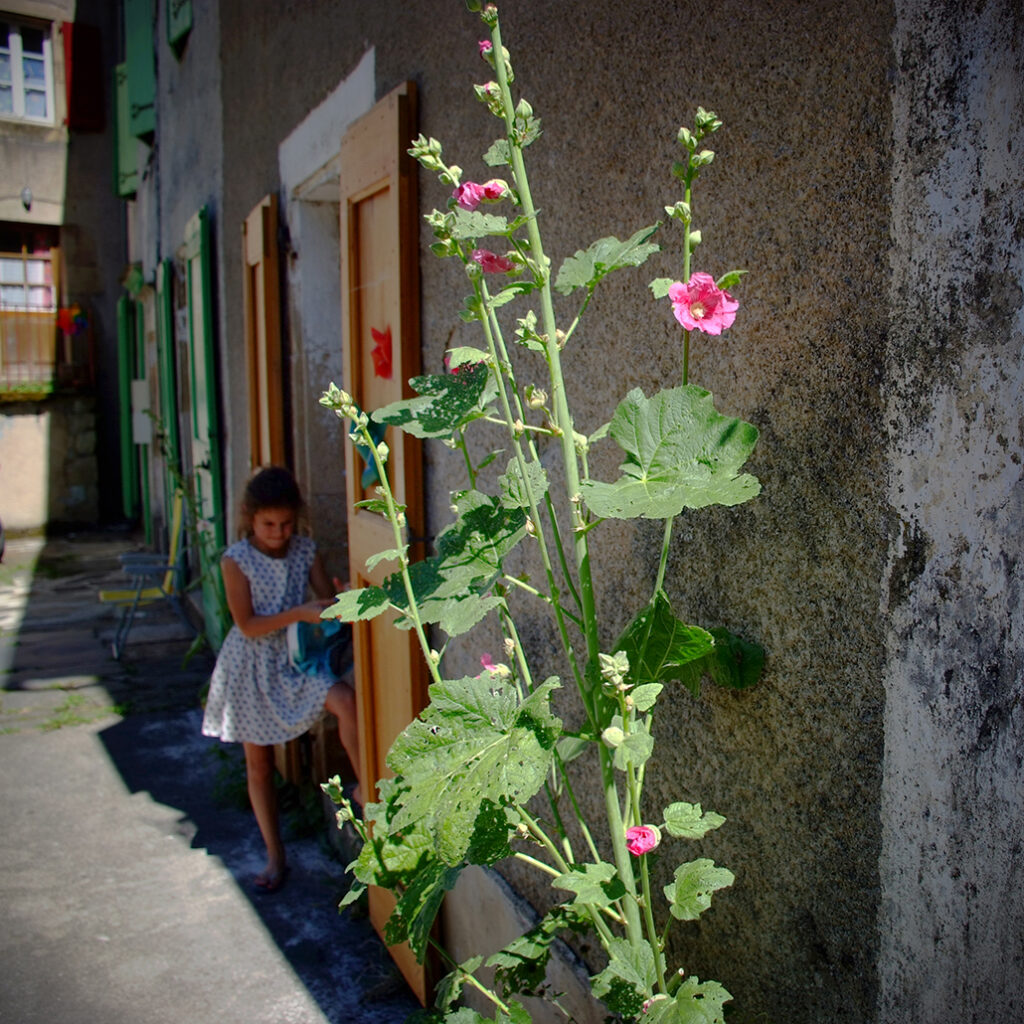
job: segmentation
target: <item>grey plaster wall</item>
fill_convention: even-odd
[[[887,352],[886,420],[889,425],[889,497],[894,515],[883,607],[886,614],[886,743],[884,767],[881,933],[881,1021],[908,1024],[945,1019],[1010,1023],[1024,1019],[1024,704],[1021,527],[1024,493],[1021,475],[1024,311],[1024,18],[1019,3],[1003,0],[980,5],[897,2],[892,231],[891,330]]]

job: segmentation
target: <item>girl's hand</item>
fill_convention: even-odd
[[[297,621],[302,621],[313,624],[322,622],[321,615],[322,610],[334,602],[328,599],[315,599],[302,605],[296,607]]]

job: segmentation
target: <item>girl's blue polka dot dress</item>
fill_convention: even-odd
[[[285,628],[259,638],[248,638],[235,626],[231,628],[218,655],[212,678],[201,733],[228,741],[270,745],[283,742],[305,733],[320,717],[327,691],[335,681],[329,674],[303,674],[289,663]],[[286,557],[277,559],[261,553],[246,538],[230,546],[224,553],[237,564],[249,582],[254,614],[270,616],[305,602],[309,575],[316,551],[315,542],[309,537],[292,536]]]

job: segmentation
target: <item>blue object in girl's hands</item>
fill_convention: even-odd
[[[344,669],[343,649],[351,640],[351,628],[349,624],[337,619],[326,619],[319,623],[300,621],[290,624],[287,629],[288,661],[297,669],[307,675],[324,672],[339,676]]]

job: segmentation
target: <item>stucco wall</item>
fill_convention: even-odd
[[[1024,289],[1024,11],[1011,0],[965,7],[951,3],[911,3],[897,2],[895,49],[899,73],[894,91],[893,248],[886,418],[890,431],[889,497],[894,512],[886,592],[886,743],[883,798],[881,1021],[902,1024],[939,1020],[1014,1022],[1024,1018],[1024,838],[1024,689],[1021,536],[1024,490],[1021,477]]]

